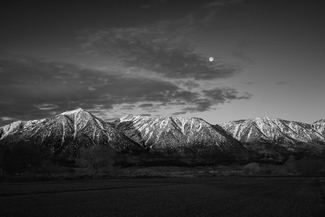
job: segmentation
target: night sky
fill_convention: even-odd
[[[110,121],[128,114],[155,116],[175,115],[187,117],[200,117],[213,124],[234,120],[266,116],[310,123],[325,117],[325,13],[320,1],[278,0],[160,0],[128,1],[124,0],[88,1],[36,1],[30,0],[22,1],[0,0],[0,126],[14,121],[45,118],[80,107],[105,120]],[[214,57],[214,61],[210,62],[208,57]]]

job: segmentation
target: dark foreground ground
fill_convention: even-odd
[[[324,195],[325,183],[324,178],[314,177],[217,177],[215,178],[177,178],[155,179],[133,179],[90,181],[57,182],[0,184],[0,216],[89,216],[191,216],[311,216],[325,216],[325,206]]]

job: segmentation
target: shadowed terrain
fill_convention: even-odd
[[[321,216],[325,213],[324,188],[325,183],[324,178],[312,177],[224,177],[220,178],[185,178],[151,179],[115,180],[95,181],[61,182],[10,184],[0,184],[0,203],[3,208],[0,211],[0,216]]]
[[[152,117],[128,115],[109,123],[80,108],[75,110],[65,112],[46,119],[27,121],[19,121],[0,127],[0,155],[4,156],[3,164],[8,175],[10,160],[15,164],[25,157],[26,150],[32,149],[30,156],[37,152],[41,160],[48,160],[57,165],[73,167],[80,156],[81,150],[95,148],[102,145],[110,149],[112,153],[116,153],[116,165],[164,165],[216,165],[222,163],[243,163],[258,162],[278,164],[284,164],[291,155],[298,159],[313,156],[321,156],[325,149],[324,127],[325,125],[323,120],[318,121],[313,124],[309,124],[267,117],[235,121],[219,125],[213,125],[199,118],[187,118],[175,116],[164,116],[153,118]],[[36,167],[36,163],[26,160],[25,167],[11,173],[22,173],[30,167]],[[12,156],[17,156],[14,160]]]

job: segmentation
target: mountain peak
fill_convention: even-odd
[[[251,120],[257,122],[257,121],[262,122],[278,121],[281,119],[277,118],[276,118],[265,116],[261,117],[256,117],[249,120]]]
[[[130,114],[118,119],[111,124],[106,122],[81,108],[77,108],[46,119],[27,121],[17,121],[0,128],[0,144],[12,143],[18,141],[27,141],[38,144],[40,148],[47,148],[54,155],[62,155],[62,160],[66,153],[76,157],[78,149],[83,146],[102,144],[111,146],[120,152],[139,153],[143,151],[162,154],[168,156],[205,157],[218,159],[223,156],[241,156],[246,159],[246,155],[250,156],[264,160],[274,160],[281,163],[289,153],[297,156],[319,154],[325,149],[325,119],[317,120],[313,125],[270,117],[257,117],[249,119],[233,121],[218,125],[212,125],[203,119],[194,117],[164,116],[152,117]]]
[[[246,148],[252,150],[256,148],[265,147],[259,150],[259,154],[262,154],[266,156],[271,156],[275,157],[280,156],[280,149],[287,149],[288,152],[292,154],[302,153],[319,153],[323,149],[324,139],[322,132],[324,132],[324,127],[320,124],[314,126],[304,123],[293,121],[289,121],[277,118],[263,117],[254,118],[245,120],[233,121],[220,125],[235,138],[244,143]]]
[[[252,119],[259,120],[269,120],[276,119],[271,117],[265,116],[261,116],[263,117],[255,117]]]
[[[67,111],[60,114],[65,115],[69,115],[79,113],[85,113],[83,112],[90,113],[81,108],[78,108],[70,111]]]
[[[229,135],[219,128],[213,126],[202,119],[190,117],[168,116],[149,117],[141,116],[127,116],[120,119],[115,126],[120,132],[123,132],[127,136],[141,145],[144,149],[153,151],[155,153],[167,153],[166,150],[185,156],[190,156],[194,155],[203,156],[200,149],[201,145],[205,147],[205,152],[209,155],[225,153],[230,150],[241,153],[246,151],[238,141],[229,137]]]
[[[325,124],[325,119],[321,119],[316,121],[313,123],[313,125],[318,124]]]
[[[152,118],[150,117],[138,115],[129,114],[125,116],[124,116],[119,119],[121,121],[133,121],[139,119],[148,118]]]
[[[48,150],[48,154],[59,156],[64,160],[66,155],[70,155],[74,157],[78,156],[78,152],[80,148],[87,147],[99,144],[112,147],[118,151],[130,151],[139,149],[138,145],[133,141],[126,137],[123,133],[119,132],[113,127],[104,121],[94,116],[90,113],[80,108],[62,113],[46,119],[30,121],[21,121],[10,124],[0,128],[0,147],[3,140],[3,144],[10,143],[17,141],[24,141],[36,144],[42,149]]]

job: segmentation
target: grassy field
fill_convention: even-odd
[[[325,182],[324,178],[314,177],[215,177],[213,178],[172,178],[150,179],[131,179],[72,181],[33,183],[14,183],[0,184],[0,216],[111,216],[242,216],[325,216],[325,203],[324,199]]]

